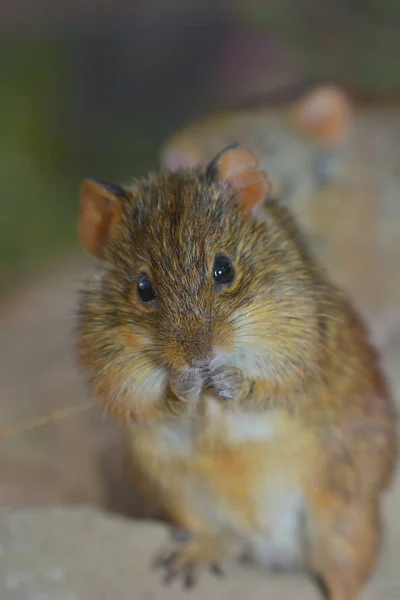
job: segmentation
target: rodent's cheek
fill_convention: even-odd
[[[214,355],[218,356],[219,353],[227,353],[232,352],[235,348],[235,330],[230,326],[228,326],[225,321],[220,327],[214,327],[212,346]]]
[[[263,317],[263,308],[265,314],[265,308],[260,306],[253,306],[234,316],[232,320],[229,334],[222,337],[221,342],[216,345],[215,359],[212,364],[213,369],[217,369],[221,367],[237,367],[241,369],[249,375],[259,377],[262,372],[267,369],[267,363],[269,363],[268,352],[268,344],[266,338],[266,323]]]
[[[146,420],[163,405],[169,378],[169,370],[162,362],[152,339],[148,336],[136,333],[130,325],[121,325],[115,332],[114,344],[111,351],[107,353],[97,352],[98,359],[93,369],[94,391],[98,401],[120,420],[125,422]]]
[[[153,368],[139,360],[130,360],[129,354],[120,358],[113,367],[113,372],[99,376],[95,384],[95,394],[99,401],[119,420],[125,422],[142,422],[152,416],[160,407],[163,402],[165,391],[168,381],[168,373],[163,367]]]
[[[138,334],[129,326],[126,325],[119,328],[118,338],[122,343],[127,352],[135,352],[139,357],[141,353],[146,356],[146,363],[155,367],[165,363],[161,359],[158,349],[157,343],[149,336],[142,333]]]
[[[119,336],[127,347],[137,349],[141,349],[149,343],[146,344],[146,338],[135,333],[130,326],[122,326],[119,330]]]

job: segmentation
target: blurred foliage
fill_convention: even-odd
[[[73,239],[72,207],[68,199],[72,187],[68,182],[68,174],[65,170],[67,151],[67,139],[60,126],[60,119],[67,82],[65,57],[59,44],[52,42],[42,43],[19,40],[12,43],[3,42],[0,54],[0,71],[2,75],[0,101],[1,127],[0,146],[1,211],[0,228],[0,285],[4,285],[9,276],[19,268],[28,270],[37,262],[42,260],[48,252],[63,247]]]
[[[394,0],[317,0],[272,0],[261,2],[249,0],[247,4],[237,1],[238,19],[242,23],[265,30],[266,32],[275,31],[288,43],[294,55],[302,63],[303,77],[334,80],[357,90],[378,92],[398,90],[400,86],[400,71],[398,60],[400,53],[400,0]]]
[[[0,44],[0,177],[2,193],[0,199],[0,293],[13,281],[77,245],[76,224],[79,184],[86,175],[123,182],[156,166],[159,143],[167,134],[186,120],[213,108],[219,102],[226,105],[257,90],[292,81],[329,79],[356,89],[400,90],[400,0],[287,0],[214,2],[196,1],[197,11],[167,12],[165,3],[154,0],[147,11],[144,3],[136,16],[133,7],[130,18],[98,23],[50,26],[36,34],[21,28],[2,36]]]
[[[81,152],[84,143],[71,110],[72,86],[76,85],[65,45],[53,39],[36,40],[20,40],[4,43],[0,55],[1,88],[0,101],[1,126],[0,147],[0,178],[2,189],[0,204],[0,295],[15,280],[28,274],[77,244],[76,227],[79,186],[84,176],[93,175],[119,179],[126,176],[144,174],[154,158],[159,138],[151,134],[151,122],[142,119],[133,136],[129,124],[122,124],[115,118],[92,134],[85,147],[86,155]],[[136,164],[136,173],[132,172],[132,164]]]

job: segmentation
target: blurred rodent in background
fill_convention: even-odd
[[[398,192],[400,185],[400,161],[398,149],[400,118],[398,111],[389,107],[384,111],[373,106],[355,106],[347,94],[339,86],[319,85],[303,93],[297,100],[278,106],[253,108],[214,113],[190,123],[168,139],[161,149],[161,164],[172,170],[182,167],[206,164],[221,147],[238,141],[256,151],[273,184],[273,193],[297,218],[308,237],[308,241],[335,281],[348,292],[370,327],[374,342],[381,348],[388,344],[393,333],[400,330],[399,312],[400,288],[396,272],[400,263],[398,219],[400,215]]]
[[[333,284],[309,249],[295,221],[274,197],[274,174],[271,183],[254,154],[243,146],[230,146],[205,165],[172,172],[166,170],[122,187],[88,179],[82,184],[79,229],[83,247],[100,260],[99,268],[87,284],[79,308],[78,344],[80,359],[91,380],[96,399],[125,426],[136,478],[138,473],[149,496],[156,496],[179,532],[159,555],[157,565],[166,570],[166,580],[182,575],[185,585],[193,585],[199,567],[210,566],[215,572],[226,559],[242,556],[267,564],[302,565],[321,581],[331,600],[354,600],[374,569],[380,541],[380,503],[382,491],[390,484],[397,456],[396,413],[376,354],[369,342],[365,326],[345,294]],[[313,182],[331,170],[312,163],[305,190],[320,189]],[[301,144],[291,138],[282,141],[281,153],[301,152]],[[293,172],[288,193],[282,185],[282,194],[295,194],[298,172]],[[299,106],[291,117],[301,121],[309,114]],[[279,169],[273,155],[262,164]]]

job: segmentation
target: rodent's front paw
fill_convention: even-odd
[[[240,396],[244,380],[243,375],[241,370],[235,367],[220,367],[213,372],[210,376],[210,383],[220,397],[227,399],[233,399]]]
[[[170,380],[171,388],[177,397],[187,401],[196,398],[200,395],[203,385],[203,377],[199,368],[189,368],[180,372],[172,374]]]

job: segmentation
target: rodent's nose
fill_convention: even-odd
[[[208,323],[199,323],[197,318],[192,323],[189,318],[184,321],[181,331],[171,331],[165,347],[165,354],[168,362],[171,368],[176,371],[180,371],[189,368],[197,369],[201,370],[206,368],[210,363],[214,355],[212,343],[211,331]]]
[[[190,366],[196,368],[203,368],[208,367],[210,363],[212,358],[212,355],[207,355],[207,356],[199,358],[192,359],[190,362]]]

